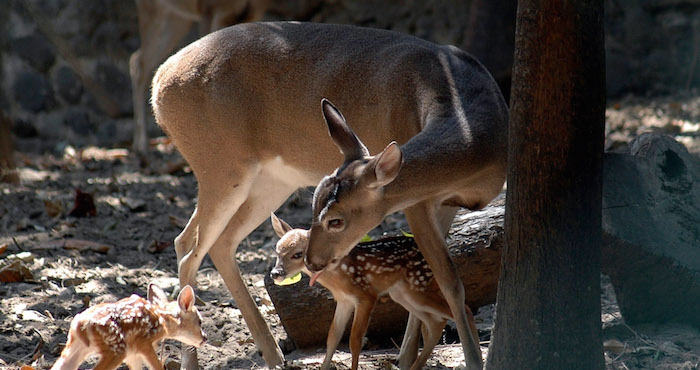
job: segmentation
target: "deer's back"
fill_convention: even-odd
[[[411,36],[390,31],[338,25],[281,22],[237,25],[208,35],[178,52],[160,67],[153,81],[153,104],[158,122],[173,139],[188,160],[192,153],[203,147],[225,152],[232,145],[237,149],[229,154],[248,155],[257,161],[280,156],[298,168],[308,168],[328,173],[343,159],[329,138],[320,110],[320,98],[327,98],[340,108],[350,125],[374,154],[392,140],[404,143],[424,129],[428,120],[438,120],[442,116],[452,114],[455,90],[467,94],[480,94],[484,86],[473,89],[454,85],[481,84],[490,77],[480,64],[464,53],[452,48],[437,45]],[[459,97],[468,104],[479,97]],[[298,155],[312,149],[313,155]]]
[[[159,318],[150,302],[137,296],[133,296],[114,303],[97,305],[79,314],[72,325],[72,331],[84,342],[100,351],[107,350],[114,353],[124,353],[133,342],[145,340],[151,342],[153,338],[162,333],[162,328],[159,322]]]

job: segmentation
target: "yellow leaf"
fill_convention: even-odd
[[[371,242],[373,240],[369,235],[365,235],[365,237],[364,235],[360,241],[361,243],[364,242]]]
[[[279,282],[275,281],[275,284],[280,286],[291,285],[296,283],[300,281],[301,279],[301,272],[300,272],[295,275],[291,277],[285,278],[283,281]]]

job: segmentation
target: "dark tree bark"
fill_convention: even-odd
[[[509,162],[505,225],[506,241],[497,298],[496,321],[486,366],[495,369],[603,369],[600,315],[600,276],[601,212],[605,90],[603,27],[603,1],[553,1],[521,0],[518,5],[509,133]]]
[[[0,182],[19,183],[19,177],[15,171],[14,158],[13,156],[14,152],[14,143],[11,128],[11,122],[0,109]]]

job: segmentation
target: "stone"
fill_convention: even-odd
[[[34,33],[28,36],[22,37],[12,40],[11,44],[12,50],[16,53],[33,68],[40,72],[45,73],[53,64],[55,60],[55,52],[52,45],[43,35]]]
[[[478,307],[495,302],[498,277],[500,272],[501,251],[503,247],[503,221],[506,197],[502,194],[483,210],[471,213],[464,211],[460,212],[455,219],[448,241],[450,252],[456,264],[466,291],[466,302],[475,312]],[[265,279],[265,286],[289,338],[293,340],[297,348],[321,347],[325,345],[326,337],[334,314],[335,304],[329,291],[319,286],[308,287],[309,277],[304,274],[300,283],[284,286],[274,285],[268,270]],[[405,309],[388,298],[378,301],[373,311],[367,334],[369,340],[391,345],[390,339],[400,344],[408,314]],[[345,334],[349,334],[349,327]]]
[[[53,91],[46,77],[38,73],[30,71],[26,71],[19,74],[13,85],[13,90],[15,99],[23,109],[33,112],[38,112],[54,105]]]
[[[79,102],[83,91],[83,87],[82,82],[77,74],[69,67],[64,65],[57,68],[53,75],[53,83],[57,94],[69,104],[75,104]]]
[[[93,133],[94,130],[94,126],[91,121],[89,111],[83,108],[76,107],[71,109],[67,110],[64,116],[64,124],[77,134],[83,136],[87,136]]]
[[[632,142],[626,154],[606,153],[604,165],[602,272],[609,275],[614,287],[622,315],[628,324],[678,322],[692,324],[700,328],[700,316],[697,311],[700,300],[700,162],[688,153],[684,146],[667,136],[645,133]]]
[[[12,131],[16,137],[21,138],[32,138],[38,136],[38,131],[34,125],[30,122],[20,119],[19,119],[14,122],[14,125]]]
[[[132,115],[132,109],[131,86],[131,81],[129,75],[110,63],[98,62],[95,68],[95,80],[99,85],[104,87],[106,91],[110,96],[118,105],[119,110],[118,114],[121,116]]]

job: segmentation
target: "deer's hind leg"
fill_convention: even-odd
[[[253,167],[238,170],[228,169],[229,176],[217,176],[209,171],[197,174],[199,184],[198,203],[186,227],[175,240],[175,248],[178,255],[178,274],[181,288],[187,285],[196,287],[196,275],[203,259],[221,235],[239,208],[246,200],[255,175],[258,170]],[[182,369],[198,369],[196,350],[192,347],[183,347],[182,354]]]
[[[269,217],[270,213],[278,208],[296,190],[296,186],[277,181],[264,170],[255,179],[247,198],[230,220],[223,232],[209,252],[212,259],[239,308],[258,348],[262,351],[266,363],[271,367],[283,361],[283,355],[262,315],[250,294],[242,278],[235,256],[239,243]]]

